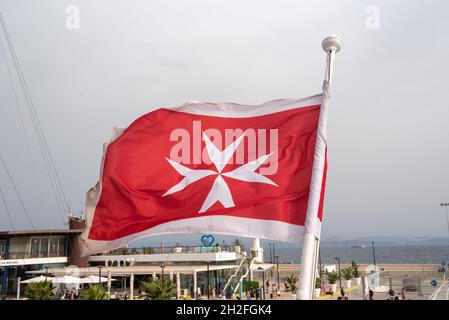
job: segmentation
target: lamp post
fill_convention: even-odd
[[[372,241],[372,247],[373,259],[373,263],[376,268],[376,263],[375,248],[375,243],[376,242]]]
[[[280,281],[279,266],[279,256],[275,256],[276,265],[277,275],[277,289],[280,290]]]
[[[163,292],[163,283],[164,273],[165,265],[162,265],[160,266],[161,270],[161,277],[160,282],[161,292],[161,296]]]
[[[101,285],[101,274],[102,266],[97,266],[99,271],[99,279],[98,282],[99,280],[99,285]]]
[[[207,265],[207,297],[209,301],[210,298],[210,275],[209,277],[210,269],[210,263],[208,260]]]
[[[272,262],[272,243],[269,243],[269,260],[271,264]]]
[[[276,256],[275,251],[275,243],[272,244],[273,252],[273,259],[275,259],[274,257]],[[271,269],[270,268],[271,272],[271,277],[273,277],[273,270]],[[276,262],[274,261],[270,262],[272,263]]]
[[[446,218],[448,229],[448,233],[449,231],[449,218],[448,209],[449,203],[441,203],[440,205],[445,208]]]
[[[262,271],[262,282],[263,280],[262,289],[262,299],[265,300],[265,272],[264,268],[260,267],[257,267],[259,268],[257,269]]]
[[[49,267],[47,266],[45,266],[46,273],[45,274],[45,281],[49,280],[48,279],[48,271]]]
[[[339,280],[340,290],[342,289],[341,274],[341,261],[340,257],[335,257],[335,260],[339,261],[338,262],[338,268]]]

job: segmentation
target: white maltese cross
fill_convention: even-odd
[[[223,173],[222,172],[243,139],[244,133],[231,144],[222,151],[218,150],[214,143],[210,141],[209,137],[203,131],[203,138],[206,144],[206,148],[210,159],[218,171],[210,170],[194,170],[184,166],[170,159],[165,158],[179,174],[184,177],[180,182],[172,187],[161,196],[164,197],[182,190],[194,182],[211,175],[217,175],[215,180],[199,212],[204,213],[213,205],[218,201],[226,208],[235,207],[232,195],[226,182],[222,176],[224,176],[247,182],[252,182],[268,184],[278,186],[276,183],[259,173],[255,172],[273,153],[262,156],[255,160],[242,165],[231,171]]]

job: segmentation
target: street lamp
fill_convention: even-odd
[[[376,263],[375,248],[375,243],[376,242],[372,241],[372,247],[373,259],[373,263],[376,268]]]
[[[335,260],[339,261],[338,262],[338,268],[339,270],[338,269],[339,278],[340,290],[342,289],[341,274],[341,261],[340,257],[335,257]]]
[[[97,266],[99,270],[99,279],[98,282],[99,280],[99,285],[101,285],[101,274],[102,266]]]
[[[163,292],[163,283],[164,273],[165,265],[161,265],[160,267],[161,269],[161,278],[160,282],[161,292],[161,296]]]
[[[276,265],[277,273],[277,289],[280,290],[280,281],[279,266],[279,256],[275,256]]]
[[[209,301],[210,298],[210,274],[209,276],[210,270],[210,263],[208,260],[207,265],[207,297]]]
[[[259,268],[257,269],[262,271],[263,284],[262,285],[263,290],[262,291],[262,297],[264,301],[265,299],[265,272],[264,268],[260,267],[257,267]]]
[[[448,228],[448,233],[449,231],[449,220],[448,209],[449,203],[441,203],[440,205],[445,208],[446,217]]]
[[[269,243],[269,255],[270,263],[272,263],[272,243]]]

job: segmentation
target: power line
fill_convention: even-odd
[[[37,171],[35,161],[31,151],[31,147],[29,139],[27,132],[23,115],[21,110],[18,95],[14,83],[12,72],[9,64],[8,59],[2,37],[0,37],[0,44],[5,61],[6,67],[7,69],[12,91],[13,91],[16,108],[18,112],[26,144],[28,156],[31,162],[32,169],[34,178],[36,185],[41,205],[43,212],[46,212],[43,196],[42,188],[37,175]],[[62,220],[63,224],[64,222],[63,218]],[[61,210],[61,207],[58,208]],[[60,215],[57,216],[61,217]]]
[[[11,56],[15,67],[22,90],[24,94],[27,108],[31,118],[34,131],[38,140],[39,146],[50,181],[53,192],[54,192],[57,203],[63,216],[68,208],[68,204],[54,162],[53,158],[51,153],[35,108],[33,101],[23,74],[22,68],[18,59],[2,15],[0,14],[0,20]]]
[[[13,179],[7,166],[2,155],[0,153],[0,159],[11,183],[18,198],[20,203],[31,226],[34,231],[34,226],[31,219],[25,206],[22,198]]]
[[[12,231],[14,231],[15,230],[13,224],[12,220],[6,200],[3,192],[0,186],[0,193],[5,210],[5,211],[7,215],[8,216]]]

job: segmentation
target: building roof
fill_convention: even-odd
[[[110,274],[112,277],[117,276],[130,276],[131,274],[138,275],[150,275],[154,273],[159,274],[163,271],[160,266],[131,266],[129,267],[102,267],[101,270],[103,276]],[[167,266],[163,269],[165,274],[175,273],[186,274],[192,274],[195,272],[206,272],[208,268],[206,265],[184,265],[182,266]],[[67,275],[72,268],[50,268],[47,270],[36,270],[28,271],[25,273],[35,275],[44,274],[47,272],[56,276]],[[99,271],[98,267],[88,267],[86,268],[77,268],[73,269],[77,275],[82,277],[92,275],[98,275]],[[237,269],[239,265],[237,264],[230,264],[226,265],[210,265],[209,267],[209,271],[232,269]]]
[[[7,231],[0,231],[0,237],[17,236],[38,235],[45,235],[52,234],[50,235],[58,234],[56,235],[73,234],[79,234],[83,232],[83,229],[43,229],[39,230],[29,230]]]

